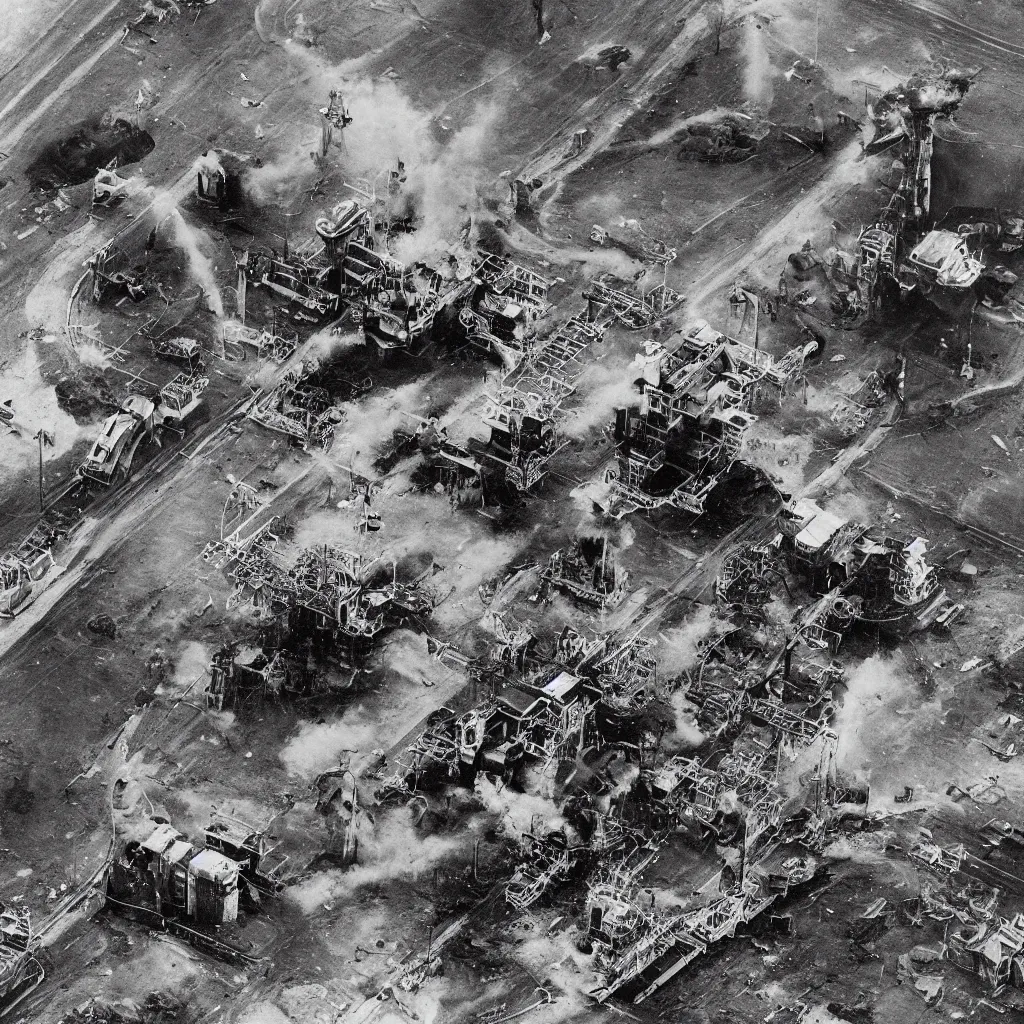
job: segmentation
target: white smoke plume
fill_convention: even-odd
[[[496,174],[485,163],[492,150],[487,140],[498,127],[499,108],[492,105],[480,105],[463,125],[450,125],[446,119],[438,121],[431,110],[418,109],[397,83],[389,78],[370,79],[351,76],[351,69],[330,66],[316,51],[287,40],[283,47],[306,73],[307,88],[326,106],[329,92],[336,88],[353,121],[343,130],[337,130],[325,160],[339,171],[346,183],[381,198],[387,197],[386,172],[404,161],[407,179],[402,193],[417,215],[417,231],[393,238],[394,255],[405,262],[436,259],[441,251],[458,242],[461,233],[480,208],[480,191],[496,192]],[[319,149],[320,126],[303,125],[283,137],[279,150],[260,168],[247,172],[245,186],[259,202],[280,201],[282,189],[297,196],[307,182],[320,173],[310,158],[310,139],[316,139],[313,149]]]
[[[857,769],[869,767],[875,759],[874,754],[896,735],[905,732],[905,726],[898,717],[893,720],[893,707],[909,694],[911,685],[901,660],[876,655],[863,661],[848,679],[842,706],[835,719],[834,728],[839,738],[838,759],[840,768]]]
[[[204,687],[204,678],[207,674],[212,654],[206,644],[196,641],[186,641],[178,649],[174,656],[174,673],[171,679],[157,688],[157,693],[163,696],[180,696],[188,691],[194,694],[201,693]]]
[[[401,629],[392,634],[387,640],[381,654],[381,662],[385,669],[404,680],[419,683],[430,682],[435,684],[450,679],[453,670],[450,666],[429,654],[426,636],[407,629]]]
[[[106,351],[97,344],[90,342],[83,342],[76,345],[75,352],[81,364],[99,369],[106,369],[112,364],[112,360]]]
[[[155,194],[154,209],[159,227],[169,227],[171,234],[171,240],[185,255],[192,275],[205,292],[212,312],[219,318],[224,318],[224,309],[220,291],[215,275],[212,260],[202,251],[201,242],[210,243],[204,231],[187,224],[174,200],[168,193],[160,191]]]
[[[371,756],[371,752],[378,745],[377,726],[361,706],[345,712],[344,716],[321,724],[310,722],[301,723],[296,734],[291,737],[279,754],[280,758],[288,773],[311,779],[321,772],[347,759],[354,767]]]
[[[696,666],[698,655],[698,644],[707,637],[718,620],[714,608],[709,605],[700,605],[680,625],[660,634],[659,655],[659,671],[664,678],[669,679]]]
[[[315,357],[325,362],[347,351],[364,345],[364,337],[361,331],[347,331],[343,333],[333,333],[330,328],[323,328],[312,335],[307,343],[304,354],[307,357]]]
[[[375,477],[373,463],[383,444],[387,443],[396,429],[412,432],[417,425],[416,419],[409,416],[409,411],[418,411],[430,406],[426,380],[416,380],[396,388],[377,391],[359,400],[351,406],[331,456],[334,461],[353,468],[356,473],[369,477]]]
[[[664,743],[667,750],[693,750],[700,746],[706,738],[698,726],[696,720],[697,707],[689,701],[682,688],[675,691],[669,699],[674,712],[675,720],[674,732],[664,738]]]
[[[514,835],[530,832],[541,833],[562,827],[565,821],[553,800],[543,796],[518,792],[494,783],[481,774],[475,782],[475,792],[487,810],[500,818],[500,826]]]
[[[294,199],[320,175],[311,157],[309,146],[302,143],[316,137],[315,149],[319,144],[319,128],[312,125],[300,125],[284,145],[281,151],[271,157],[263,159],[261,166],[246,168],[242,183],[245,190],[257,202],[266,204],[287,203],[289,198]]]
[[[572,438],[583,438],[595,430],[614,425],[614,408],[638,404],[640,395],[633,383],[635,375],[630,364],[621,359],[610,359],[600,363],[591,363],[587,365],[580,377],[573,406],[565,418],[561,429],[564,436]]]
[[[47,430],[54,440],[54,447],[44,448],[44,481],[47,486],[55,482],[46,463],[69,452],[76,443],[91,436],[96,428],[89,426],[80,426],[73,417],[60,408],[54,387],[41,376],[41,363],[36,343],[29,342],[17,358],[6,364],[0,377],[0,402],[10,401],[14,416],[13,424],[0,432],[0,482],[28,471],[36,472],[38,461],[38,447],[34,437],[40,429]]]
[[[556,997],[552,1002],[538,1008],[522,1019],[541,1024],[555,1024],[586,1019],[594,1013],[594,1004],[589,992],[595,987],[596,979],[591,958],[577,950],[574,942],[575,928],[550,934],[538,935],[512,947],[514,956],[534,977],[543,979],[551,994]]]
[[[766,110],[771,104],[774,92],[772,80],[773,72],[765,35],[758,18],[750,17],[745,20],[742,37],[743,59],[743,87],[744,97],[747,102]]]
[[[419,832],[412,823],[412,812],[406,807],[386,817],[378,817],[372,829],[361,831],[357,864],[346,870],[331,870],[316,875],[289,888],[288,895],[308,915],[324,903],[346,897],[363,886],[393,879],[417,880],[447,858],[467,849],[473,835],[470,830],[450,835],[430,835]]]
[[[498,112],[497,106],[479,107],[469,123],[426,160],[410,165],[405,191],[417,214],[417,231],[398,236],[394,248],[397,258],[408,262],[420,259],[433,260],[468,232],[480,206],[480,191],[491,188],[484,160],[489,138],[497,126]]]
[[[950,730],[943,717],[951,708],[939,695],[930,695],[920,689],[912,673],[912,666],[901,652],[891,657],[876,655],[865,660],[848,677],[842,706],[833,724],[838,737],[837,767],[852,777],[861,778],[871,784],[871,808],[901,809],[892,801],[907,785],[915,788],[915,803],[947,801],[946,789],[951,781],[966,787],[993,775],[993,758],[981,744],[965,742],[962,735]]]

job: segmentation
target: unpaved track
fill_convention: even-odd
[[[27,131],[65,95],[82,82],[99,61],[117,43],[124,29],[120,24],[97,45],[95,41],[87,38],[121,5],[122,0],[113,0],[104,4],[91,0],[80,0],[73,10],[67,12],[54,29],[43,33],[19,64],[20,72],[40,68],[0,109],[0,150],[10,153],[18,146]],[[16,83],[18,75],[10,73],[3,79],[0,96],[6,95],[6,89]],[[88,23],[80,27],[73,20],[93,14]],[[46,82],[52,76],[56,81],[52,85]]]

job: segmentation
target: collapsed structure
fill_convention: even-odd
[[[899,144],[901,153],[894,165],[901,175],[888,201],[871,225],[861,231],[855,254],[834,247],[827,256],[829,278],[844,296],[849,311],[875,313],[889,292],[930,294],[941,291],[955,303],[973,299],[972,289],[985,269],[981,250],[995,241],[1012,246],[1020,231],[1020,216],[996,214],[991,228],[978,230],[978,222],[989,218],[962,216],[954,210],[937,225],[932,216],[932,161],[936,121],[952,117],[965,97],[977,72],[942,68],[912,75],[906,82],[876,97],[867,110],[875,134],[864,148],[874,154]]]
[[[598,975],[597,1002],[625,994],[638,1003],[718,944],[819,876],[816,859],[837,806],[867,801],[835,772],[833,720],[842,636],[857,622],[900,629],[949,627],[961,610],[939,584],[921,538],[895,538],[842,519],[803,499],[782,509],[774,536],[732,553],[715,582],[715,598],[732,622],[702,643],[697,672],[661,681],[651,641],[627,627],[592,638],[567,626],[549,648],[510,615],[487,616],[495,639],[488,656],[466,664],[488,696],[460,714],[442,707],[380,783],[379,799],[410,800],[487,776],[529,791],[539,776],[549,784],[567,826],[521,833],[515,872],[503,887],[506,904],[520,913],[559,887],[577,884],[587,893],[578,943]],[[247,252],[238,264],[239,313],[244,319],[246,287],[258,284],[317,318],[348,313],[379,352],[414,350],[442,324],[502,366],[482,418],[491,435],[485,449],[442,445],[437,459],[456,476],[492,465],[514,491],[529,491],[544,479],[563,444],[558,423],[590,347],[613,325],[648,330],[683,300],[665,281],[647,293],[605,276],[586,285],[587,309],[541,337],[550,282],[508,259],[483,253],[435,267],[402,264],[388,253],[387,238],[397,227],[388,202],[367,194],[368,206],[349,199],[316,220],[317,239],[288,252]],[[246,608],[265,629],[260,642],[224,644],[213,657],[205,704],[215,710],[316,692],[322,682],[308,652],[322,645],[356,661],[396,623],[430,613],[434,601],[422,585],[434,567],[401,584],[396,566],[330,545],[290,549],[273,518],[250,530],[251,519],[207,546],[201,556],[235,583],[228,608]],[[683,334],[677,348],[650,341],[636,359],[640,404],[616,410],[616,462],[604,511],[615,517],[665,506],[700,514],[713,490],[735,465],[759,399],[779,401],[819,343],[810,343],[775,359],[700,322]],[[201,848],[166,822],[124,845],[107,876],[110,903],[222,956],[249,958],[233,940],[240,907],[277,886],[279,871],[263,868],[269,845],[265,831],[221,820],[208,828]],[[133,394],[106,423],[80,474],[103,484],[130,472],[136,449],[159,428],[176,430],[196,406],[209,379],[184,373],[152,399]],[[251,401],[247,417],[311,450],[329,450],[344,415],[318,381],[319,364],[308,360]],[[605,611],[623,601],[628,582],[601,538],[583,536],[553,554],[541,574],[545,582]],[[949,958],[1001,985],[1021,975],[1023,922],[989,918],[949,938]],[[642,874],[677,833],[717,851],[715,865],[702,864],[693,893],[671,909],[657,908]],[[895,210],[902,238],[927,212],[931,124],[942,105],[916,107],[899,108],[915,169]],[[37,532],[0,561],[0,614],[15,614],[53,563],[52,549],[63,531]],[[347,865],[358,856],[352,826],[360,810],[355,775],[346,767],[318,775],[316,810],[332,818],[334,852]],[[927,233],[907,256],[921,282],[957,287],[978,268],[939,231]],[[749,628],[789,572],[799,577],[813,597],[782,632],[754,641]],[[295,355],[299,334],[280,329],[223,323],[220,342],[279,364]],[[692,707],[700,739],[690,754],[662,753],[668,723],[657,702],[674,690]],[[817,744],[824,748],[811,799],[786,799],[779,782],[783,764]],[[116,288],[140,299],[143,286],[106,251],[91,263],[94,298]],[[322,113],[322,156],[352,118],[334,91]],[[224,172],[206,153],[197,173],[200,198],[215,204],[224,200]],[[151,339],[155,354],[197,367],[202,347],[189,338]],[[918,859],[955,871],[959,858],[938,847],[918,850]],[[666,268],[677,254],[659,242],[639,250],[649,262]],[[873,236],[862,235],[862,267],[868,267]],[[366,489],[362,528],[374,522]],[[433,642],[441,657],[458,654],[452,646]],[[258,509],[238,485],[239,503]]]
[[[32,932],[30,911],[26,908],[13,906],[0,903],[0,1014],[7,1014],[41,984],[45,976],[44,969],[35,955],[38,943]]]
[[[651,642],[634,633],[618,639],[609,634],[591,640],[568,626],[560,635],[550,658],[537,653],[535,636],[513,621],[494,615],[491,621],[498,643],[490,658],[471,667],[494,695],[461,716],[443,715],[418,737],[379,789],[380,796],[409,795],[455,778],[472,782],[478,772],[491,772],[513,783],[528,764],[553,766],[559,758],[595,745],[602,746],[624,722],[636,718],[653,695],[657,665],[650,653]],[[442,647],[439,654],[445,657],[450,649]]]
[[[328,391],[314,384],[319,367],[315,362],[306,361],[296,370],[286,373],[278,384],[254,400],[247,414],[248,418],[273,431],[286,435],[306,451],[316,450],[329,451],[334,443],[336,426],[344,421],[344,412],[334,404]]]
[[[553,553],[543,573],[543,578],[556,588],[566,592],[584,603],[607,609],[619,603],[627,593],[628,573],[620,569],[613,554],[609,554],[607,537],[578,537],[568,548],[559,550]]]
[[[55,567],[54,552],[58,545],[69,535],[74,525],[70,517],[55,511],[43,517],[17,548],[0,555],[0,617],[11,618],[28,607],[38,594],[39,585],[45,576]]]
[[[815,502],[800,498],[781,509],[777,518],[779,533],[766,545],[760,545],[744,555],[745,563],[733,562],[717,580],[718,595],[730,604],[743,603],[745,594],[758,590],[765,578],[777,568],[769,559],[779,556],[793,570],[799,573],[819,600],[815,607],[820,635],[832,649],[838,647],[842,630],[857,622],[906,630],[919,630],[937,626],[948,627],[964,608],[951,600],[925,558],[927,543],[920,537],[900,539],[824,511]],[[828,624],[834,627],[827,637]]]
[[[497,354],[504,365],[495,387],[487,392],[481,422],[489,431],[487,447],[466,449],[444,445],[439,454],[440,470],[456,488],[466,476],[481,478],[486,464],[498,469],[506,485],[517,492],[530,492],[547,476],[552,459],[565,445],[558,432],[563,405],[574,392],[591,344],[601,341],[613,322],[634,330],[650,327],[684,300],[664,282],[645,294],[616,287],[603,277],[591,282],[582,294],[587,301],[586,311],[560,323],[543,342],[534,341],[525,329],[512,345],[507,339],[515,333],[506,331],[506,340],[478,335],[478,314],[464,318],[477,345]],[[518,296],[514,308],[515,318],[521,316],[524,308],[531,310],[525,321],[532,323],[546,311],[535,297],[546,291],[546,284],[516,265],[488,258],[480,270],[484,296],[495,293],[498,283]],[[663,246],[650,251],[666,266],[676,254]]]
[[[419,585],[432,572],[431,568],[409,583],[399,583],[396,564],[387,567],[382,556],[371,559],[326,544],[285,553],[280,537],[272,532],[277,521],[275,516],[243,536],[244,524],[220,541],[210,542],[201,554],[204,560],[220,570],[228,567],[236,588],[228,601],[228,608],[248,605],[262,623],[280,622],[291,632],[328,642],[350,657],[362,656],[387,629],[406,617],[430,613],[432,602]]]
[[[697,514],[703,511],[708,496],[738,460],[746,431],[757,418],[750,410],[756,395],[764,389],[781,398],[787,383],[799,373],[806,357],[818,349],[817,341],[793,350],[777,361],[764,352],[729,338],[699,320],[672,349],[652,340],[635,359],[641,393],[640,405],[616,409],[617,468],[609,473],[609,492],[598,500],[608,515],[618,518],[635,511],[668,506]]]

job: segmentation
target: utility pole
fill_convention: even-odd
[[[42,514],[44,507],[43,482],[43,458],[42,454],[43,442],[43,432],[41,429],[37,434],[38,443],[39,461],[38,486],[39,490],[39,501],[40,511]]]
[[[38,442],[38,451],[39,455],[38,472],[39,507],[41,514],[44,510],[43,464],[43,449],[44,445],[53,446],[55,442],[54,436],[44,429],[40,428],[35,436]]]

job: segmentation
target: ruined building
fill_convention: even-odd
[[[428,613],[433,604],[418,586],[430,571],[408,584],[398,582],[396,566],[386,566],[382,556],[368,560],[359,555],[326,545],[286,552],[279,537],[272,532],[276,517],[242,538],[236,530],[224,540],[210,543],[201,557],[219,569],[228,567],[236,588],[228,603],[231,608],[247,602],[263,622],[281,621],[291,633],[320,639],[354,658],[363,654],[389,628],[406,616]]]
[[[699,514],[709,494],[738,459],[746,430],[756,418],[750,411],[757,388],[766,387],[780,391],[800,368],[810,346],[792,351],[778,362],[766,353],[728,338],[700,320],[684,334],[679,344],[671,349],[651,341],[636,359],[641,395],[640,405],[616,409],[617,468],[612,474],[610,495],[602,499],[608,513],[617,518],[640,509],[650,510],[664,505]]]

